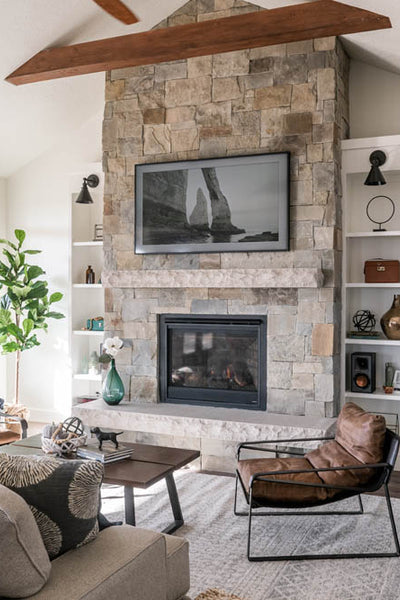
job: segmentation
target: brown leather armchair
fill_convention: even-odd
[[[343,408],[338,418],[335,438],[311,438],[247,442],[239,445],[234,510],[236,516],[248,516],[248,533],[247,556],[250,561],[265,561],[331,558],[388,557],[400,556],[400,546],[393,515],[388,485],[399,449],[400,437],[386,428],[385,417],[368,413],[350,401]],[[257,508],[266,507],[300,509],[320,506],[358,495],[359,509],[352,511],[285,511],[284,515],[363,514],[362,494],[384,488],[395,547],[395,551],[385,553],[313,554],[268,556],[259,556],[251,554],[251,524],[253,516],[271,516],[282,515],[282,511],[254,512]],[[296,457],[278,458],[276,444],[281,445],[322,440],[326,443],[302,456],[285,449],[285,453]],[[275,453],[275,458],[260,458],[241,460],[240,454],[243,449]],[[248,512],[237,511],[237,495],[239,482],[249,508]],[[276,448],[266,448],[265,444],[274,444]]]
[[[0,446],[3,445],[9,444],[22,438],[26,438],[28,426],[26,419],[20,415],[25,415],[27,411],[22,407],[14,405],[10,407],[5,406],[4,401],[0,397]],[[13,414],[14,411],[17,414]]]

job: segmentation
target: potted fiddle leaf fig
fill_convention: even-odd
[[[15,380],[15,403],[19,405],[19,382],[21,353],[40,345],[37,333],[42,330],[47,332],[49,319],[63,319],[64,315],[53,310],[53,305],[62,299],[63,293],[55,292],[49,295],[48,283],[43,278],[45,272],[40,266],[29,264],[30,256],[40,254],[40,250],[23,249],[26,233],[20,229],[15,229],[15,242],[0,238],[0,244],[3,248],[0,260],[0,348],[3,354],[15,353],[16,357]]]

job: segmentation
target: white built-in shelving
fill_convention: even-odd
[[[86,330],[87,320],[99,317],[104,317],[104,294],[101,282],[101,276],[103,265],[103,241],[94,240],[94,229],[96,224],[101,224],[103,220],[103,197],[104,187],[101,163],[92,163],[82,167],[81,171],[70,175],[71,224],[70,285],[71,351],[72,388],[72,402],[75,403],[78,396],[94,396],[101,391],[102,374],[89,373],[89,360],[91,353],[95,351],[99,354],[104,335],[103,331],[96,331]],[[100,177],[100,185],[96,188],[88,188],[93,200],[93,204],[77,204],[75,201],[80,191],[84,177],[94,173]],[[90,264],[95,273],[95,284],[86,284],[86,270]]]
[[[389,340],[381,338],[372,339],[345,338],[345,344],[349,345],[378,346],[380,345],[385,346],[400,346],[400,340]]]
[[[400,341],[386,339],[380,327],[380,318],[390,308],[395,294],[400,294],[400,283],[370,284],[364,282],[364,264],[366,260],[377,258],[390,259],[400,259],[400,178],[400,136],[389,136],[384,137],[342,141],[343,224],[342,319],[341,393],[342,401],[353,400],[371,411],[400,413],[400,394],[385,394],[383,387],[384,383],[385,363],[390,361],[400,370]],[[357,351],[376,352],[376,390],[373,394],[350,392],[350,354]],[[389,196],[395,203],[396,211],[392,220],[383,226],[388,230],[379,232],[372,231],[376,226],[367,218],[366,209],[368,201],[376,195]],[[362,309],[367,309],[374,313],[377,321],[376,328],[381,334],[378,339],[361,339],[348,337],[347,332],[353,328],[352,317],[356,311]],[[382,168],[387,184],[382,187],[365,186],[364,181],[370,168],[369,155],[373,150],[383,150],[388,158]]]
[[[103,242],[101,241],[75,241],[77,242],[73,242],[72,245],[74,247],[101,247],[103,246]]]

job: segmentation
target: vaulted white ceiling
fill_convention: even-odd
[[[8,176],[61,140],[72,130],[78,128],[90,118],[102,111],[104,99],[104,73],[80,76],[16,87],[3,81],[7,75],[42,49],[53,46],[64,45],[147,30],[185,4],[186,0],[124,0],[142,20],[133,26],[125,26],[106,14],[91,0],[0,0],[0,178]],[[351,56],[396,72],[400,72],[400,0],[347,0],[348,4],[385,14],[391,18],[394,29],[343,36]],[[305,0],[257,0],[252,3],[268,8],[273,8],[300,3]]]

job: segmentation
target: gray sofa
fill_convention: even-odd
[[[26,598],[33,600],[139,600],[177,600],[185,595],[189,588],[189,564],[188,543],[185,539],[129,526],[110,527],[100,532],[96,539],[81,547],[67,552],[50,563],[35,521],[26,503],[21,497],[0,485],[0,596]],[[28,596],[25,592],[27,586],[35,591]]]

